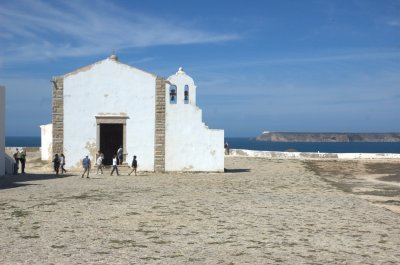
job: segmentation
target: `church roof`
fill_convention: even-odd
[[[68,77],[79,73],[88,71],[95,66],[102,63],[106,61],[112,61],[118,64],[122,65],[131,69],[134,69],[142,72],[154,76],[152,77],[156,77],[158,76],[154,74],[140,69],[123,63],[119,61],[116,55],[111,55],[111,56],[107,58],[92,64],[87,66],[85,66],[69,73],[63,75],[62,77]]]

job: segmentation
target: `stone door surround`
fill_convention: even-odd
[[[97,127],[96,130],[96,145],[99,149],[100,147],[100,125],[103,124],[122,124],[123,126],[123,150],[124,151],[123,158],[123,162],[126,162],[126,159],[128,155],[126,147],[126,120],[130,118],[129,117],[125,115],[102,115],[100,114],[95,116],[96,120]]]

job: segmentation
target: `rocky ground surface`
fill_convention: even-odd
[[[227,173],[180,173],[160,174],[140,172],[139,176],[126,176],[126,169],[123,176],[95,175],[82,179],[78,172],[59,177],[51,173],[51,166],[30,156],[26,175],[10,176],[0,179],[0,264],[400,264],[400,214],[383,206],[398,205],[400,190],[398,185],[400,162],[375,162],[374,166],[367,162],[357,162],[285,160],[243,157],[226,157]]]

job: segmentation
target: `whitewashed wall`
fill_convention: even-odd
[[[52,124],[45,124],[47,125],[42,125],[40,126],[41,130],[41,160],[45,160],[47,161],[52,159]]]
[[[344,159],[342,160],[357,159],[400,159],[400,154],[388,153],[333,153],[311,152],[291,152],[269,151],[261,151],[241,149],[230,149],[230,155],[235,156],[261,157],[267,158],[286,159]]]
[[[181,68],[176,74],[169,77],[167,81],[177,86],[177,104],[170,104],[169,95],[170,84],[166,86],[166,139],[165,152],[166,150],[165,165],[166,171],[216,171],[223,172],[224,168],[224,130],[210,130],[202,121],[202,110],[196,106],[196,87],[192,78],[187,75]],[[189,104],[184,104],[184,89],[185,85],[189,85]]]
[[[1,86],[0,87],[0,176],[6,175],[5,174],[5,87]]]
[[[121,63],[112,59],[106,59],[93,65],[64,76],[64,153],[68,162],[66,167],[80,167],[80,161],[87,153],[93,159],[98,148],[96,144],[96,115],[127,115],[129,118],[126,125],[126,144],[129,164],[134,154],[138,156],[138,162],[141,170],[154,170],[154,140],[155,118],[155,88],[156,76]]]

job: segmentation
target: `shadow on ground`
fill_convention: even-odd
[[[242,173],[251,172],[251,170],[249,169],[232,169],[224,168],[224,172],[227,173]]]
[[[8,175],[0,178],[0,189],[5,189],[14,188],[31,185],[38,185],[36,184],[29,183],[25,183],[23,182],[42,180],[54,179],[59,178],[63,178],[72,176],[73,175],[66,174],[62,175],[48,174],[19,174],[17,175]]]

